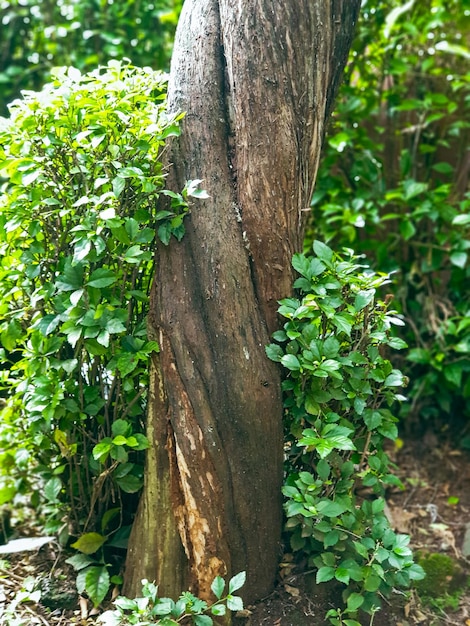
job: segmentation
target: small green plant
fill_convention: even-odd
[[[107,611],[98,618],[98,622],[106,626],[133,625],[146,626],[152,624],[157,624],[161,626],[176,626],[184,621],[185,623],[189,620],[196,626],[212,626],[213,622],[212,616],[224,616],[227,609],[231,611],[238,611],[243,609],[243,602],[241,598],[232,594],[244,585],[246,576],[245,572],[241,572],[229,580],[227,593],[224,595],[226,584],[223,578],[219,576],[215,578],[211,585],[216,601],[211,604],[199,599],[189,592],[184,592],[176,602],[169,598],[158,598],[158,586],[143,579],[142,597],[134,599],[119,596],[114,602],[116,609]]]
[[[379,596],[389,594],[394,587],[408,587],[412,581],[423,577],[423,569],[413,562],[408,536],[394,533],[384,512],[384,492],[387,485],[401,486],[400,480],[391,472],[392,465],[384,449],[385,439],[397,439],[396,419],[391,412],[392,404],[404,398],[397,391],[406,384],[406,379],[384,355],[384,350],[405,348],[406,344],[391,334],[392,326],[404,323],[378,295],[378,290],[390,282],[389,276],[373,272],[348,250],[343,258],[322,242],[314,241],[312,257],[296,253],[292,264],[300,276],[293,285],[302,297],[282,300],[278,313],[288,321],[273,336],[277,343],[267,346],[267,356],[283,365],[288,372],[283,384],[285,396],[287,440],[287,478],[283,489],[288,530],[292,549],[306,554],[310,566],[317,567],[317,583],[335,580],[344,585],[345,613],[354,617],[358,609],[372,614],[380,604]]]

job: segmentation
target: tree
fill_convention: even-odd
[[[265,357],[265,347],[276,326],[277,301],[289,293],[292,281],[291,256],[302,245],[305,209],[309,206],[327,120],[347,56],[360,4],[359,0],[299,1],[186,0],[177,31],[168,94],[170,111],[186,110],[182,136],[171,146],[171,182],[177,190],[185,180],[201,177],[210,196],[196,204],[186,222],[186,236],[158,252],[148,331],[160,344],[160,353],[153,358],[147,432],[151,445],[148,455],[144,490],[130,541],[124,590],[129,596],[138,591],[142,577],[158,580],[164,593],[177,594],[189,584],[204,598],[215,575],[247,570],[246,602],[261,597],[272,589],[279,557],[282,518],[281,495],[283,456],[281,382],[279,369]]]

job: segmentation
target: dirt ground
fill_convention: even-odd
[[[382,610],[372,618],[364,615],[359,618],[364,626],[437,626],[441,625],[470,626],[470,561],[462,556],[465,531],[470,532],[470,452],[454,448],[440,435],[429,433],[423,437],[405,439],[402,448],[392,450],[391,454],[399,467],[399,475],[405,485],[405,491],[396,490],[388,494],[388,514],[396,531],[411,534],[413,549],[424,557],[430,554],[448,555],[455,567],[452,573],[444,573],[433,587],[429,597],[420,598],[415,590],[406,595],[396,594],[390,599],[384,599]],[[69,556],[52,543],[35,552],[25,552],[7,556],[0,563],[0,626],[41,626],[91,625],[96,623],[96,614],[86,600],[77,596],[74,589],[75,572],[64,561]],[[316,586],[314,572],[295,571],[287,554],[280,569],[280,580],[275,592],[256,605],[248,607],[234,618],[234,626],[320,626],[328,623],[324,616],[327,610],[338,606],[338,591],[326,585]],[[14,600],[29,581],[32,587],[39,576],[48,581],[61,581],[62,607],[48,601],[48,592],[43,583],[42,598],[39,603],[28,601],[20,602],[11,616],[1,618],[2,610]]]

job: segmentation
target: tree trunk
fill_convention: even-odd
[[[186,110],[182,136],[172,145],[170,183],[180,189],[187,179],[201,178],[210,198],[193,204],[182,243],[174,242],[158,251],[149,327],[162,349],[153,364],[148,417],[149,450],[144,491],[131,537],[127,563],[125,592],[130,596],[140,591],[141,577],[157,581],[163,594],[176,596],[185,588],[207,598],[213,577],[247,570],[247,584],[241,594],[248,603],[271,592],[281,551],[283,440],[280,370],[266,358],[264,348],[276,326],[277,301],[290,293],[292,281],[291,256],[302,247],[304,218],[310,202],[326,122],[350,45],[361,0],[186,0],[177,31],[168,95],[170,110]]]

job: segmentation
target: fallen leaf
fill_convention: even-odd
[[[406,618],[408,618],[410,614],[411,607],[411,603],[409,602],[405,604],[404,609],[404,613]]]
[[[300,590],[287,584],[285,584],[284,587],[287,592],[288,593],[292,596],[295,597],[299,597],[300,595]]]
[[[392,528],[398,532],[408,534],[410,530],[410,522],[417,517],[417,513],[408,511],[400,507],[392,508],[388,507],[384,510],[386,515]]]

